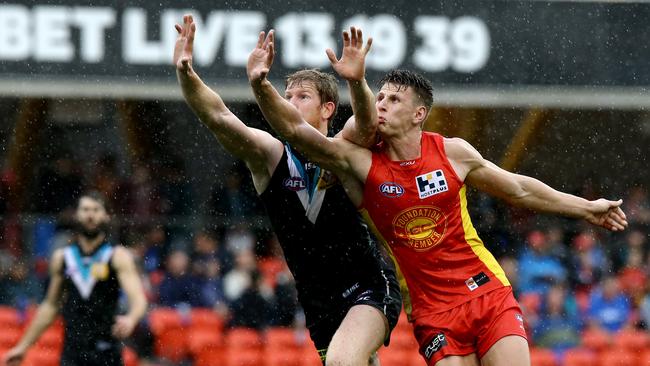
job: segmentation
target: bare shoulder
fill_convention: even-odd
[[[455,138],[444,138],[444,142],[445,152],[450,159],[466,161],[466,160],[477,159],[482,159],[481,154],[469,143],[465,140],[461,138],[453,137]]]
[[[127,248],[122,245],[115,245],[113,251],[112,262],[116,269],[122,268],[125,266],[129,266],[133,265],[133,257],[131,253]]]
[[[53,273],[59,273],[62,268],[64,259],[64,248],[59,248],[53,251],[50,262],[50,272]]]

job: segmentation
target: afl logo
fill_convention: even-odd
[[[402,186],[396,183],[392,182],[385,182],[380,185],[379,189],[381,194],[389,198],[395,198],[401,196],[404,192],[404,190]]]
[[[393,222],[394,234],[399,238],[403,239],[404,244],[417,251],[426,251],[439,244],[442,240],[445,234],[447,226],[447,220],[445,215],[439,208],[431,206],[416,206],[404,210],[395,216]]]
[[[300,191],[305,189],[306,188],[306,184],[304,180],[300,177],[289,177],[291,178],[286,178],[283,182],[284,186],[288,189],[294,191]]]

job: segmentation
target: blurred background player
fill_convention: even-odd
[[[9,366],[19,365],[28,349],[54,320],[61,309],[65,326],[63,353],[61,359],[61,366],[114,366],[122,365],[121,346],[120,340],[127,338],[146,312],[147,304],[141,282],[131,255],[127,249],[119,245],[114,245],[107,241],[107,230],[110,219],[103,198],[96,194],[91,193],[82,196],[79,200],[75,215],[77,230],[76,240],[65,247],[55,250],[50,261],[50,281],[45,299],[40,305],[33,320],[18,344],[5,355],[5,364]],[[128,297],[129,311],[124,315],[118,315],[118,300],[121,289]]]

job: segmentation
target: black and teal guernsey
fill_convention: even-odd
[[[105,241],[91,253],[83,253],[78,243],[73,243],[64,248],[63,284],[64,296],[62,311],[65,331],[63,352],[61,361],[61,365],[121,365],[121,343],[110,334],[117,314],[120,289],[116,271],[112,264],[114,246]]]
[[[376,289],[387,302],[399,307],[401,303],[396,277],[394,266],[370,235],[367,227],[346,194],[342,185],[335,176],[303,158],[286,144],[284,153],[274,172],[266,189],[260,196],[267,210],[270,221],[282,247],[287,264],[295,279],[299,300],[305,312],[308,328],[325,319],[333,320],[344,315],[366,289]]]

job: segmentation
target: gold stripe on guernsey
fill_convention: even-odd
[[[395,265],[397,278],[399,282],[402,299],[403,307],[408,319],[411,320],[412,304],[408,288],[404,277],[402,273],[395,257],[390,247],[387,242],[376,227],[369,214],[366,209],[362,209],[358,210],[374,234],[386,249],[394,264]]]
[[[479,237],[476,230],[473,226],[467,207],[466,192],[466,187],[464,184],[459,192],[459,196],[461,205],[461,218],[465,235],[465,240],[470,246],[475,254],[502,283],[505,286],[511,286],[503,270],[494,257],[485,247],[483,242]]]

